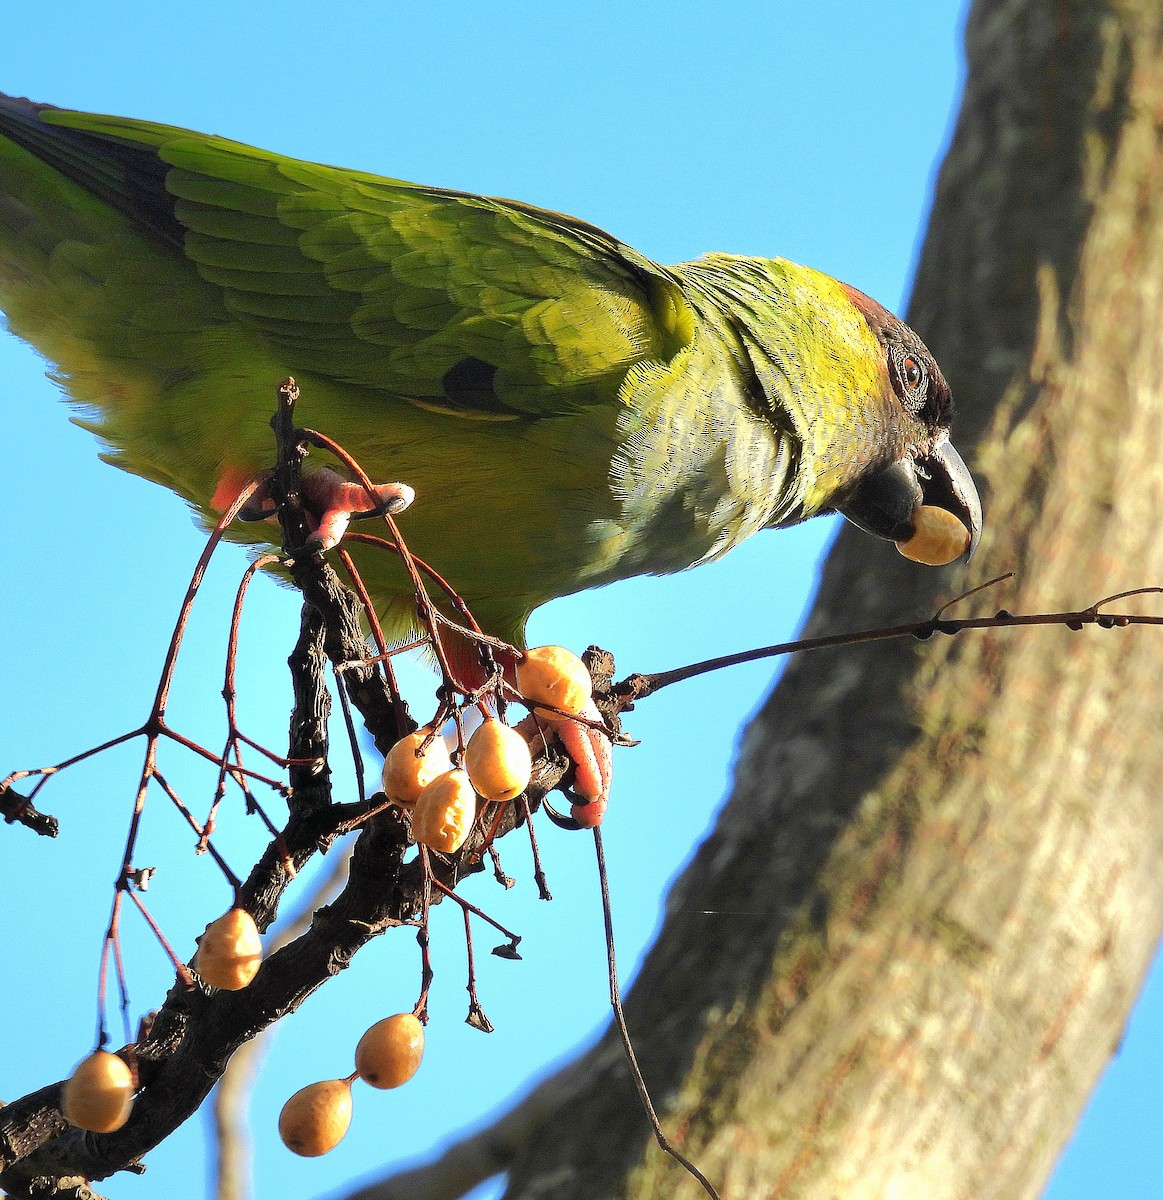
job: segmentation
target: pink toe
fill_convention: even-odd
[[[612,759],[609,739],[600,731],[567,719],[558,719],[556,723],[558,736],[575,765],[574,791],[589,801],[604,801],[608,795],[612,772]],[[602,720],[592,699],[580,715],[591,720]]]
[[[516,727],[529,743],[535,755],[543,748],[544,738],[556,736],[575,765],[573,790],[591,804],[575,805],[575,815],[586,828],[598,824],[605,811],[612,780],[612,754],[610,739],[601,731],[565,717],[543,715],[539,718],[526,717]],[[590,720],[602,720],[592,699],[581,715]],[[588,811],[588,820],[578,815]]]
[[[318,542],[326,549],[330,549],[342,539],[354,513],[366,511],[382,504],[391,514],[401,511],[412,503],[415,493],[408,485],[400,483],[376,485],[371,496],[363,485],[345,480],[329,469],[324,468],[305,475],[303,483],[304,493],[321,515],[313,532],[313,540]]]
[[[571,805],[571,815],[582,828],[592,829],[601,824],[607,811],[608,805],[605,800],[598,800],[585,803],[575,803]]]

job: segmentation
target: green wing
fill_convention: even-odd
[[[234,321],[262,335],[300,370],[384,392],[426,408],[488,419],[564,413],[613,399],[628,368],[639,361],[667,361],[690,337],[694,319],[670,273],[591,225],[529,206],[292,160],[231,142],[166,126],[59,110],[0,109],[0,132],[185,254],[204,281],[221,289],[222,304]]]

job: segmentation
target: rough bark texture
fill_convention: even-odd
[[[1035,1197],[1120,1035],[1163,924],[1163,803],[1163,640],[1155,630],[1018,631],[825,652],[795,660],[745,739],[734,798],[669,900],[669,919],[627,1006],[637,1048],[668,1128],[728,1198]],[[987,488],[987,533],[972,569],[923,572],[861,535],[842,536],[828,564],[810,632],[885,624],[930,612],[944,599],[1005,569],[1019,572],[1017,584],[968,603],[979,610],[1077,607],[1127,586],[1163,583],[1163,545],[1154,526],[1163,507],[1163,1],[982,0],[968,22],[969,83],[920,264],[911,319],[949,375],[959,403],[958,439]],[[568,1111],[528,1138],[512,1169],[509,1197],[695,1197],[698,1186],[652,1147],[625,1070],[609,1040],[573,1070]]]

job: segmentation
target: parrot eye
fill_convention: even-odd
[[[897,393],[906,407],[915,412],[920,412],[926,400],[928,391],[928,373],[922,360],[914,354],[907,354],[894,346],[889,357]]]

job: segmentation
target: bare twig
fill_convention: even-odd
[[[713,1200],[720,1200],[719,1193],[696,1166],[672,1145],[662,1129],[635,1054],[622,1008],[615,955],[612,915],[607,874],[600,828],[594,827],[593,832],[600,884],[610,992],[610,1001],[614,1016],[614,1020],[642,1105],[660,1148],[684,1167],[701,1185]]]
[[[937,633],[953,635],[964,631],[1032,626],[1063,626],[1075,632],[1090,624],[1104,629],[1163,625],[1163,616],[1099,611],[1107,604],[1130,596],[1162,593],[1163,588],[1150,586],[1128,590],[1100,600],[1083,610],[1015,615],[1001,608],[993,617],[947,618],[940,615],[948,605],[928,619],[887,627],[802,639],[735,653],[652,674],[634,673],[611,688],[621,711],[666,687],[732,666],[799,652],[912,637],[923,641]],[[981,589],[975,589],[958,600]]]

